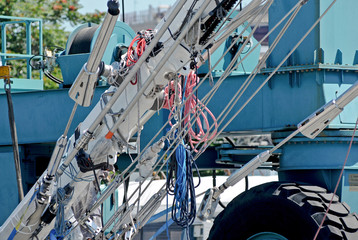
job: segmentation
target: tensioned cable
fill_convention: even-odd
[[[221,26],[222,28],[217,30],[215,34],[217,36],[219,36],[218,39],[213,38],[206,43],[202,49],[206,49],[210,44],[214,44],[214,42],[220,42],[227,39],[227,38],[231,33],[233,31],[237,28],[237,26],[241,25],[249,19],[261,8],[260,5],[270,0],[255,0],[257,1],[252,1],[241,11],[223,27]],[[235,10],[234,8],[230,14],[230,16],[231,16]],[[229,15],[225,20],[227,21],[229,19]],[[223,22],[222,25],[223,25],[227,22]]]
[[[242,63],[242,61],[244,61],[248,55],[252,53],[259,45],[260,44],[275,30],[288,16],[300,3],[299,3],[289,11],[284,18],[283,18],[272,28],[270,32],[263,37],[259,43],[257,43],[255,47],[243,58],[241,60],[238,64]],[[214,89],[218,88],[224,79],[225,78],[221,78],[213,88],[208,94],[215,90]],[[193,90],[193,92],[197,90],[203,83],[205,79],[209,76],[209,72],[199,83],[197,87]],[[215,68],[222,58],[228,53],[229,49],[223,54],[223,55],[217,62],[213,67],[214,68]],[[188,98],[192,96],[194,94],[192,93],[190,94],[189,94]],[[180,106],[184,105],[187,102],[183,102]],[[162,131],[163,130],[165,126],[164,125],[160,131]],[[234,43],[228,48],[232,47],[235,43]],[[170,121],[172,118],[169,119],[169,120]],[[186,117],[185,115],[184,119]]]
[[[338,189],[340,183],[343,176],[344,170],[349,156],[354,139],[358,124],[358,118],[357,118],[354,130],[352,136],[349,146],[344,162],[338,179],[332,196],[328,206],[326,210],[323,218],[320,224],[314,237],[314,240],[316,240],[321,229],[322,228],[328,213],[330,209],[334,198]]]
[[[129,166],[128,167],[124,172],[128,172],[131,167],[132,167],[135,162],[134,162]],[[151,143],[150,142],[146,148],[150,146]],[[160,134],[155,135],[157,136]],[[154,140],[154,139],[155,138],[151,139]],[[163,125],[163,127],[164,127],[164,126]],[[159,132],[158,131],[158,133],[159,133]],[[152,142],[152,141],[151,140],[151,142]],[[172,143],[172,145],[173,145],[173,144]],[[145,151],[145,150],[144,149],[144,151]],[[164,155],[163,154],[163,156],[164,156]],[[138,157],[137,156],[137,158],[138,158]],[[158,160],[158,162],[159,162],[159,161]]]
[[[300,40],[291,50],[281,62],[259,87],[248,99],[242,106],[229,120],[224,126],[217,134],[218,136],[231,122],[242,110],[262,88],[273,76],[278,70],[292,54],[316,26],[327,13],[332,7],[336,1],[337,0],[334,0],[329,6],[315,22],[306,33]],[[209,143],[205,148],[212,143],[212,139]],[[200,156],[198,155],[193,159],[196,159]]]
[[[163,157],[168,151],[167,149],[166,153],[163,154]],[[304,35],[304,38],[308,35],[307,33],[305,37]],[[163,165],[162,167],[159,169],[162,169]],[[298,46],[297,44],[296,49]],[[159,159],[158,164],[160,161]],[[281,66],[283,64],[282,62]],[[279,65],[278,69],[280,67]],[[212,139],[211,143],[213,141]],[[170,154],[171,155],[173,152]],[[197,158],[196,156],[195,159]],[[198,154],[197,156],[199,156]],[[168,157],[170,157],[169,155]],[[300,42],[299,43],[300,45]],[[285,60],[284,59],[284,61],[285,61]],[[267,81],[268,81],[268,80],[267,79]],[[209,142],[209,144],[210,144],[210,143]]]
[[[221,119],[219,123],[218,124],[218,128],[219,128],[228,115],[235,106],[254,79],[263,65],[266,61],[268,57],[272,52],[275,48],[283,36],[283,35],[291,24],[297,15],[302,6],[302,4],[299,5],[299,6],[294,12],[288,20],[278,35],[275,39],[268,51],[265,54],[260,61],[256,66],[254,70],[241,86],[239,89],[229,102],[221,113],[217,118],[218,120]],[[211,130],[210,128],[209,131]]]
[[[235,56],[223,74],[219,79],[218,81],[220,84],[207,94],[206,95],[202,100],[203,104],[207,105],[208,103],[217,91],[224,79],[226,79],[232,71],[234,71],[238,64],[234,67],[233,67],[235,63],[238,59],[245,47],[249,40],[252,36],[254,32],[257,28],[259,24],[256,24],[256,25],[244,43],[239,52],[237,52]],[[243,87],[249,80],[254,78],[261,67],[265,62],[268,56],[276,46],[276,45],[272,44],[274,45],[270,47],[271,51],[268,50],[266,53],[267,57],[266,58],[262,58],[260,61],[256,66],[253,73],[251,73],[249,77],[246,80],[238,91],[239,93]],[[222,112],[217,118],[217,120],[218,120],[235,99],[237,97],[238,93],[236,93],[234,97],[232,99],[226,106]],[[260,20],[262,19],[265,13],[266,13],[273,2],[273,1],[269,2],[268,3],[267,8],[263,9],[263,13],[260,18]],[[278,36],[276,39],[280,40],[282,36]],[[282,29],[281,33],[282,32],[287,30]],[[241,60],[239,64],[243,62]]]
[[[322,15],[311,28],[306,34],[298,43],[292,50],[289,55],[287,55],[286,59],[283,59],[285,60],[281,62],[281,63],[277,68],[277,69],[275,69],[271,75],[271,76],[276,72],[279,67],[281,67],[281,66],[292,53],[300,44],[307,36],[312,30],[315,26],[322,18],[329,9],[328,8],[324,14],[322,14]],[[264,82],[266,83],[269,79],[269,78]],[[258,90],[260,90],[259,88]]]
[[[285,19],[290,15],[294,9],[296,13],[298,8],[304,0],[302,0],[302,1],[296,4],[291,10],[291,11],[286,14],[284,18],[282,18],[280,22],[272,29],[270,31],[248,54],[244,56],[244,58],[239,61],[233,69],[231,64],[229,67],[232,67],[228,70],[230,71],[225,71],[218,81],[218,82],[222,83],[224,79],[228,77],[236,67],[242,63],[250,53],[252,53],[255,49],[261,43],[279,26],[282,22]],[[239,91],[241,90],[243,86],[245,86],[247,82],[249,82],[255,72],[255,71],[259,71],[262,65],[264,64],[268,57],[276,46],[278,42],[281,38],[284,32],[283,28],[281,32],[281,37],[279,34],[275,39],[275,41],[270,47],[253,71],[243,84]],[[217,90],[217,88],[214,88],[202,99],[203,103],[207,103],[207,98],[211,98]],[[235,62],[236,62],[239,56],[235,56]],[[290,19],[292,19],[292,17],[295,13],[294,12]]]
[[[132,165],[128,167],[125,171],[129,170],[129,168],[133,166],[134,165]],[[150,145],[149,143],[148,146]],[[159,132],[158,131],[158,133],[159,133]],[[158,134],[157,133],[157,135],[158,135]],[[153,139],[154,139],[154,138],[153,137]]]
[[[255,17],[252,17],[250,22],[240,34],[241,36],[243,33],[251,24],[256,18],[256,17],[260,16],[258,22],[254,27],[243,43],[239,50],[240,51],[237,51],[232,60],[218,81],[218,84],[213,87],[206,95],[202,100],[203,104],[206,105],[206,98],[211,98],[208,96],[213,96],[221,85],[221,84],[227,77],[231,72],[235,70],[235,67],[233,67],[235,63],[241,55],[247,44],[250,40],[254,33],[258,27],[262,19],[267,12],[269,8],[273,2],[273,0],[269,1],[267,1],[266,5],[261,8],[260,11],[257,12]],[[231,44],[229,48],[226,50],[225,55],[227,54],[234,45],[235,44]],[[221,61],[224,56],[223,56],[216,62],[218,63]],[[205,78],[201,80],[202,81],[206,80],[205,79]],[[239,62],[242,63],[242,61]]]
[[[286,16],[287,16],[287,15],[286,14]],[[278,26],[278,25],[277,24],[277,26]],[[184,118],[185,118],[185,117],[184,116]],[[179,135],[180,135],[180,134],[179,133]],[[183,137],[184,137],[184,136],[183,135]]]

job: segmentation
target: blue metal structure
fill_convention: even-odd
[[[275,144],[290,134],[299,122],[320,107],[338,96],[357,80],[358,48],[357,34],[346,26],[353,22],[358,3],[354,0],[338,1],[336,6],[327,15],[279,70],[277,73],[241,113],[225,130],[226,134],[271,133]],[[285,181],[297,181],[311,183],[333,191],[348,148],[348,144],[358,113],[358,100],[354,100],[314,141],[299,135],[282,147],[275,157],[279,160],[279,179]],[[67,88],[53,91],[14,94],[15,107],[23,165],[28,160],[38,162],[37,157],[46,151],[45,158],[51,154],[50,150],[64,127],[73,102],[67,96]],[[233,111],[237,110],[282,60],[328,5],[326,0],[308,1],[274,51],[259,75],[255,78],[242,99],[238,102]],[[197,161],[200,168],[213,168],[230,167],[236,163],[245,163],[262,150],[261,148],[251,149],[223,145],[215,148],[211,148]],[[259,55],[258,51],[236,71],[227,78],[216,94],[216,99],[207,105],[217,116],[221,109],[241,86],[256,62]],[[356,136],[344,173],[344,177],[337,194],[350,205],[352,211],[358,211],[357,200],[358,202],[358,143]],[[89,53],[69,54],[67,45],[67,51],[57,57],[64,77],[64,85],[70,85],[88,57]],[[130,28],[119,22],[106,50],[104,60],[107,64],[114,60],[114,50],[121,44],[128,45],[135,34]],[[276,0],[270,9],[269,20],[269,28],[273,27],[296,2],[292,0]],[[0,131],[5,137],[0,140],[0,157],[8,162],[12,155],[10,136],[6,126],[7,117],[0,118]],[[149,122],[141,135],[142,145],[149,141],[154,134],[167,120],[167,113],[161,113]],[[4,183],[1,189],[10,193],[0,192],[1,197],[7,194],[16,198],[16,186],[10,184],[15,183],[15,173],[8,170],[15,168],[10,164],[7,168],[3,168],[0,173],[8,177],[10,183]],[[9,196],[9,202],[3,205],[1,223],[16,204]],[[81,108],[72,126],[71,132],[90,110]],[[215,82],[227,65],[225,58],[214,71]],[[214,63],[228,46],[225,42],[212,57]],[[204,95],[211,87],[208,80],[198,93],[199,97]],[[277,235],[274,233],[263,233],[252,239]],[[94,102],[96,102],[104,88],[97,88]],[[206,73],[209,69],[204,65],[199,73]],[[5,103],[4,95],[0,95],[0,106]],[[345,9],[345,1],[355,8]],[[118,164],[128,160],[124,155]],[[279,30],[276,30],[270,40],[275,38]],[[69,41],[76,36],[76,29]],[[52,108],[54,113],[48,114]],[[227,162],[232,165],[222,165]],[[38,155],[35,148],[39,148]],[[97,28],[94,38],[98,32]],[[44,112],[47,116],[43,117]]]
[[[279,70],[247,106],[225,130],[230,135],[241,134],[270,132],[274,143],[278,143],[292,132],[300,121],[329,101],[336,98],[352,84],[357,81],[356,50],[358,46],[357,37],[348,26],[353,20],[355,8],[345,9],[346,3],[341,1],[322,19],[319,25],[308,36]],[[298,136],[282,147],[279,156],[279,179],[283,181],[297,181],[309,183],[323,187],[333,192],[348,149],[349,142],[358,114],[358,99],[345,106],[345,111],[341,114],[313,141],[302,136]],[[262,69],[260,75],[256,76],[249,88],[232,112],[235,112],[260,85],[290,51],[297,42],[328,6],[328,1],[308,1],[296,18],[281,40],[279,47],[275,49],[266,63],[266,68]],[[357,200],[358,202],[357,183],[357,169],[358,143],[356,137],[344,172],[344,176],[337,193],[342,201],[347,202],[352,211],[358,211]],[[216,99],[207,105],[218,116],[222,107],[227,103],[248,76],[235,72],[227,78],[216,94]],[[217,162],[225,162],[229,164],[242,164],[263,150],[242,150],[246,148],[233,148],[226,145],[217,148],[218,158]],[[270,30],[297,1],[276,0],[270,9],[269,18],[269,28]],[[199,93],[199,98],[211,89],[208,82]],[[270,39],[270,45],[281,29],[276,29]],[[350,6],[358,6],[358,1],[349,1]]]

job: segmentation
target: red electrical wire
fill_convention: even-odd
[[[192,93],[194,88],[200,80],[194,72],[195,71],[191,71],[187,78],[187,82],[185,92],[185,97],[188,98],[184,110],[184,116],[188,116],[184,120],[184,125],[188,124],[188,130],[189,142],[192,148],[195,152],[199,152],[194,148],[194,144],[201,142],[205,143],[205,142],[213,139],[216,134],[217,130],[217,122],[215,117],[209,109]],[[209,129],[211,128],[207,117],[205,113],[209,114],[215,126],[214,130],[210,135]],[[193,129],[193,127],[191,124],[191,116],[195,116],[196,120],[195,121],[199,131],[197,134]],[[201,121],[201,117],[202,118],[208,131],[203,130],[203,125]]]
[[[133,39],[128,48],[127,55],[126,66],[129,67],[133,66],[142,55],[144,53],[147,42],[146,41],[145,35],[149,35],[149,31],[151,31],[149,28],[148,30],[143,33],[145,34],[139,34]],[[136,85],[138,81],[137,74],[136,77],[135,81],[130,81],[132,85]]]
[[[173,111],[175,98],[175,81],[171,81],[165,89],[164,91],[165,93],[165,101],[163,105],[163,108]],[[181,85],[178,83],[177,87],[179,100],[183,99],[182,98],[182,94]],[[170,118],[172,113],[172,111],[169,116]]]
[[[324,216],[314,237],[314,240],[316,240],[326,218],[329,210],[333,201],[335,195],[339,186],[339,184],[343,175],[344,169],[347,162],[348,158],[353,142],[358,123],[358,117],[357,119],[353,133],[348,150],[346,156],[343,166],[341,170],[339,178],[335,187],[335,189],[331,199]]]

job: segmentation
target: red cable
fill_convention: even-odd
[[[208,141],[214,138],[216,134],[217,130],[217,122],[215,117],[209,109],[199,100],[192,94],[194,88],[200,80],[194,72],[195,71],[191,71],[187,77],[184,96],[187,98],[184,108],[184,125],[188,125],[188,132],[189,142],[192,148],[195,152],[199,152],[195,149],[194,145],[199,143]],[[175,92],[175,82],[171,81],[165,89],[165,102],[163,108],[169,109],[171,111],[168,117],[170,119],[174,110]],[[210,135],[209,129],[211,128],[206,113],[211,117],[215,126],[214,130]],[[193,115],[196,119],[195,121],[199,131],[197,134],[193,129],[194,126],[191,123],[191,119]],[[180,101],[182,98],[182,86],[178,83],[177,90],[179,91],[179,95]],[[204,130],[203,121],[208,130]],[[170,91],[174,93],[170,97],[169,94]],[[170,121],[169,123],[172,127],[173,124]]]
[[[348,150],[346,156],[343,166],[341,170],[339,178],[335,187],[335,189],[329,204],[324,216],[315,235],[314,240],[316,240],[326,218],[329,210],[333,201],[334,197],[336,193],[340,182],[343,175],[344,169],[347,162],[348,157],[351,149],[355,134],[355,133],[357,129],[358,121],[358,117],[357,119],[353,133]]]
[[[138,80],[137,77],[137,73],[136,75],[134,83],[131,79],[130,83],[133,85],[136,85]]]
[[[195,71],[191,71],[188,76],[187,81],[185,96],[187,98],[189,97],[186,102],[184,112],[184,116],[189,116],[184,119],[185,126],[188,122],[188,129],[189,142],[192,148],[196,152],[198,152],[193,145],[201,142],[205,142],[213,139],[216,134],[217,130],[217,122],[215,117],[209,109],[198,99],[192,94],[194,88],[200,80],[194,72]],[[200,131],[196,134],[190,122],[191,118],[190,115],[194,115],[196,117],[195,121]],[[204,113],[208,113],[212,119],[215,126],[214,130],[210,135],[209,129],[211,128],[207,117]],[[204,130],[202,122],[200,118],[202,118],[207,128],[207,131]]]

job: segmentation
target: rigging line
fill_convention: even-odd
[[[299,41],[291,50],[281,62],[274,70],[269,76],[258,88],[251,96],[242,106],[228,121],[224,126],[218,133],[217,135],[219,135],[232,121],[252,99],[262,88],[273,76],[278,70],[292,54],[304,40],[316,26],[327,13],[329,11],[336,1],[337,0],[334,0],[331,4],[322,14],[315,22],[306,33]],[[200,156],[198,155],[194,157],[196,159]],[[212,143],[213,140],[211,140],[208,145]],[[206,145],[205,150],[207,147]]]
[[[270,47],[268,51],[266,52],[264,56],[256,66],[254,70],[246,80],[238,91],[239,92],[241,91],[244,86],[250,82],[250,80],[254,78],[259,70],[260,70],[261,66],[264,64],[268,57],[276,46],[278,42],[281,38],[283,34],[286,30],[288,26],[292,21],[295,16],[296,16],[295,13],[297,14],[298,10],[298,8],[296,8],[295,11],[283,28],[280,33],[276,38],[274,42]],[[226,71],[223,75],[222,78],[225,79],[231,73],[233,69],[229,72]],[[240,62],[242,63],[244,61],[240,61],[236,66],[237,66],[241,63]],[[234,60],[237,61],[237,57],[236,56]],[[231,98],[234,99],[237,95],[236,93],[235,97]],[[231,103],[231,102],[227,105],[229,106]],[[218,118],[219,118],[222,116],[220,115]],[[233,63],[235,62],[230,62]]]
[[[242,58],[238,64],[242,63],[259,45],[271,35],[274,30],[276,30],[277,27],[293,12],[303,0],[301,0],[301,2],[299,2],[292,8],[291,9],[276,25],[260,40],[246,55]],[[213,67],[214,69],[218,64],[229,51],[228,49],[224,54],[225,55],[221,57]],[[205,75],[205,76],[201,81],[198,86],[199,88],[205,79],[206,80],[207,77],[208,79],[209,73]],[[224,79],[221,78],[216,82],[221,84]],[[204,101],[205,101],[206,96],[201,100]],[[215,85],[213,88],[214,88],[217,86]],[[212,89],[211,91],[213,91]]]
[[[302,4],[302,0],[301,2],[298,2],[295,7],[294,7],[287,13],[285,17],[280,20],[271,30],[268,34],[266,34],[264,38],[249,52],[249,54],[263,41],[280,25],[289,15],[299,4]],[[201,81],[198,85],[199,88],[203,82],[203,80],[201,80]],[[242,59],[242,61],[245,60],[248,55],[244,55],[246,56]],[[192,96],[193,93],[189,95],[189,97]],[[204,79],[209,75],[207,74]],[[237,63],[240,64],[240,63],[241,62]],[[185,104],[185,103],[186,102],[182,103]],[[195,121],[194,119],[193,121]],[[185,117],[184,118],[185,120]]]
[[[204,49],[207,49],[210,44],[214,45],[208,51],[214,52],[232,33],[232,32],[245,22],[247,18],[245,18],[241,15],[238,14],[235,18],[239,19],[234,22],[230,22],[230,27],[232,24],[232,27],[225,30],[225,33],[224,30],[222,36],[218,33],[220,37],[219,39],[215,39],[214,37],[210,40],[209,44],[206,44]],[[219,63],[227,54],[234,45],[235,44],[239,41],[239,37],[235,42],[232,43],[212,68],[215,68]],[[251,20],[250,24],[247,24],[240,34],[237,35],[241,36],[244,33],[246,29],[250,27],[252,20]],[[260,8],[255,10],[252,14],[252,15],[256,14],[261,10]],[[205,55],[203,56],[204,60],[208,58],[208,56],[209,52],[203,54]],[[203,62],[199,62],[199,67],[201,66]],[[242,19],[243,17],[243,20],[237,23],[236,24],[237,21]],[[249,16],[248,18],[253,18]],[[206,77],[204,77],[205,81]]]
[[[77,109],[78,104],[77,101],[74,105],[72,110],[68,121],[65,129],[63,135],[66,136],[68,132],[74,117],[75,113]]]
[[[201,86],[202,82],[200,83],[199,83],[198,87],[196,89],[200,86],[199,85]],[[220,60],[219,60],[215,66],[214,67],[217,65]],[[193,95],[191,94],[189,94],[189,97]],[[186,102],[183,102],[185,103],[182,103],[183,106]],[[165,126],[163,126],[162,129],[163,130]],[[169,119],[169,120],[170,121],[172,118]],[[264,40],[263,38],[262,42]],[[195,120],[196,119],[192,120],[195,121]]]
[[[242,25],[248,19],[257,12],[260,7],[259,6],[251,8],[251,10],[248,5],[247,8],[246,6],[244,10],[244,11],[238,14],[226,25],[219,31],[216,31],[215,35],[220,36],[220,42],[222,38],[223,39],[225,40],[227,37],[228,36],[222,33],[228,32],[232,32],[236,26]],[[219,41],[213,37],[215,36],[212,36],[210,40],[203,46],[203,49],[205,49],[210,45],[215,43],[213,42]],[[251,1],[249,5],[252,5],[254,1]],[[234,26],[232,27],[230,29],[230,26]],[[222,23],[225,24],[225,22]]]
[[[199,194],[196,194],[195,197],[196,199],[200,197],[206,193],[206,191],[203,192]],[[159,191],[165,187],[166,185],[166,181],[162,186]],[[115,233],[114,229],[113,228],[112,231],[114,235]],[[112,217],[115,216],[116,213],[115,212],[112,216]],[[169,208],[167,207],[167,209],[171,209]],[[108,221],[110,221],[109,219]],[[137,216],[136,217],[137,219]]]
[[[248,19],[252,19],[253,15],[257,14],[258,10],[259,12],[263,6],[258,6],[262,4],[261,3],[265,2],[274,1],[272,0],[263,1],[262,0],[260,4],[253,4],[255,6],[246,6],[243,12],[238,13],[232,20],[219,31],[217,31],[216,35],[219,36],[218,39],[214,40],[215,39],[210,40],[209,44],[206,44],[205,47],[206,47],[215,41],[219,41],[225,40],[228,36],[228,32],[232,32],[238,26],[244,24],[245,21],[248,21]],[[251,4],[254,2],[249,3]]]
[[[314,237],[314,240],[316,240],[326,218],[332,204],[333,200],[335,196],[342,178],[347,161],[349,156],[354,139],[358,124],[358,118],[357,118],[354,130],[352,136],[349,146],[344,162],[338,179],[333,193],[332,197],[326,210],[323,218],[320,224]]]
[[[143,153],[145,150],[146,149],[147,149],[154,140],[154,138],[156,138],[160,133],[160,132],[159,130],[155,137],[154,136],[150,143],[148,143],[148,145],[144,148]],[[162,131],[164,129],[165,125],[162,127]],[[186,103],[181,104],[183,105]],[[139,157],[138,155],[137,159]],[[133,165],[129,166],[130,167]]]
[[[241,61],[241,62],[244,61],[259,45],[260,44],[279,26],[295,8],[296,7],[300,4],[300,2],[288,12],[285,17],[280,20],[270,31],[270,32],[265,35],[259,43],[257,43],[255,47],[251,49],[251,51],[246,55],[244,57]],[[202,85],[204,81],[209,75],[209,72],[201,81],[198,85],[194,90],[195,91]],[[223,54],[225,55],[221,57],[213,67],[214,68],[216,67],[222,58],[226,55],[229,50],[228,50]],[[221,82],[225,79],[221,78],[221,80],[216,83],[219,83],[215,85],[214,88],[221,84]],[[194,94],[192,93],[187,97],[189,98]],[[182,105],[183,105],[186,103],[184,102]],[[239,65],[240,63],[240,62],[238,63]]]
[[[277,45],[280,40],[299,11],[302,6],[303,5],[299,5],[299,6],[291,16],[276,38],[272,45],[269,49],[265,54],[264,56],[256,66],[254,70],[250,75],[245,81],[221,113],[217,118],[217,120],[221,119],[218,125],[218,127],[220,126],[234,107],[243,94],[251,83],[258,72],[260,68],[264,63],[273,50]],[[196,146],[195,148],[201,143],[200,141]],[[211,126],[209,130],[210,131],[213,126]],[[208,99],[211,100],[212,96]],[[232,72],[233,68],[231,71]]]
[[[266,4],[266,8],[263,7],[260,12],[259,11],[257,15],[258,17],[262,10],[262,14],[254,28],[250,33],[249,35],[242,45],[239,51],[237,52],[227,68],[226,69],[223,74],[218,81],[220,83],[212,89],[210,91],[202,100],[203,104],[207,105],[208,101],[210,101],[210,100],[217,91],[221,84],[229,75],[235,68],[234,65],[237,61],[239,57],[242,53],[247,44],[257,28],[258,28],[259,24],[259,23],[267,12],[272,3],[272,0],[267,6]],[[253,22],[255,19],[254,17],[251,21]],[[226,106],[229,107],[230,103]],[[243,61],[240,60],[241,64]],[[248,26],[250,26],[249,23]],[[217,117],[220,118],[220,117],[221,116]],[[209,100],[206,99],[208,98]]]
[[[114,225],[111,230],[111,233],[114,234],[117,232],[117,231],[122,225],[116,227],[116,225]],[[140,211],[137,211],[135,218],[135,219],[139,219],[141,217],[139,216],[138,215]],[[113,220],[112,218],[116,217],[116,211],[108,221],[112,221]],[[160,192],[166,185],[166,183],[164,183],[161,188],[157,191]],[[131,205],[133,205],[137,204],[137,202],[138,198],[137,200]],[[139,231],[136,231],[132,237],[134,237],[137,233]],[[148,211],[147,211],[145,212],[144,213],[144,214],[148,214]],[[128,203],[130,199],[131,198],[128,198]],[[123,219],[119,219],[120,222]],[[143,206],[144,208],[144,205]]]
[[[215,34],[214,35],[218,34],[222,29],[223,25],[224,27],[225,22],[229,21],[228,20],[231,16],[236,10],[236,9],[242,2],[242,0],[240,0],[231,10],[229,14],[223,19],[220,25],[217,29]]]
[[[153,169],[157,167],[160,163],[163,159],[164,160],[161,166],[158,170],[154,176],[157,176],[158,174],[163,168],[168,160],[169,158],[170,160],[171,155],[174,154],[175,150],[178,146],[180,143],[181,142],[177,142],[177,145],[174,149],[171,149],[171,148],[176,142],[173,142],[164,153],[163,153],[161,158],[157,160],[154,166],[153,165]],[[153,177],[149,182],[148,184],[143,191],[147,190],[147,189],[154,179]],[[167,153],[168,154],[169,151],[171,151],[167,157],[167,159],[164,159],[164,155],[165,157]],[[130,197],[131,198],[132,198],[134,194],[138,189],[139,188],[137,188]]]
[[[282,19],[281,20],[267,35],[260,41],[264,41],[271,32],[276,29],[278,25],[280,25],[285,18],[292,12],[294,8],[292,8],[289,13],[287,13],[285,17]],[[163,125],[162,127],[152,139],[145,149],[147,149],[154,140],[162,131],[166,126],[167,125]],[[248,53],[250,54],[261,42],[260,42]],[[199,83],[196,89],[202,85],[203,81]],[[247,59],[245,58],[249,55],[245,55],[245,57],[241,60]],[[186,102],[186,101],[181,104],[182,107]],[[188,95],[190,96],[188,97],[192,96],[193,93],[192,93]],[[170,121],[172,118],[169,119],[169,120]],[[207,73],[206,78],[208,75]],[[195,120],[196,119],[192,120],[195,121]],[[217,61],[217,63],[216,66],[218,63]]]
[[[181,11],[181,7],[185,4],[186,0],[180,0],[177,6],[169,16],[167,23],[166,21],[153,39],[152,38],[151,44],[147,47],[147,51],[144,52],[142,56],[138,61],[136,65],[130,70],[120,86],[106,105],[104,109],[101,111],[97,117],[92,123],[86,132],[92,133],[96,129],[107,113],[122,93],[131,80],[135,75],[138,71],[141,66],[149,56],[150,54],[166,31],[168,26],[172,23],[177,15]],[[57,171],[57,175],[61,176],[63,173],[62,169],[66,168],[73,159],[79,150],[77,149],[73,149],[62,164],[60,169]],[[209,3],[207,0],[205,3]]]
[[[284,33],[285,33],[292,22],[297,15],[302,5],[300,5],[295,11],[282,29],[273,43],[269,49],[265,54],[260,61],[256,66],[254,70],[242,85],[236,93],[231,99],[219,116],[218,115],[217,120],[221,119],[218,125],[219,126],[220,126],[234,107],[236,104],[241,98],[258,73],[261,67],[266,61],[268,57],[276,47],[278,43],[281,39]]]
[[[180,145],[181,141],[173,141],[173,142],[168,148],[156,162],[153,166],[153,169],[157,167],[160,163],[162,160],[163,162],[161,166],[158,170],[154,176],[158,176],[157,175],[163,168],[172,155],[173,154],[175,153],[176,148]],[[147,189],[154,179],[153,177],[149,182],[144,191]],[[174,146],[176,142],[177,145],[172,149],[173,144]],[[164,159],[164,156],[167,156],[167,159]],[[182,141],[184,137],[182,137],[181,139]],[[169,151],[170,151],[169,155],[167,155]],[[136,191],[139,189],[137,188],[135,191]],[[181,131],[184,131],[185,127],[184,129]]]

